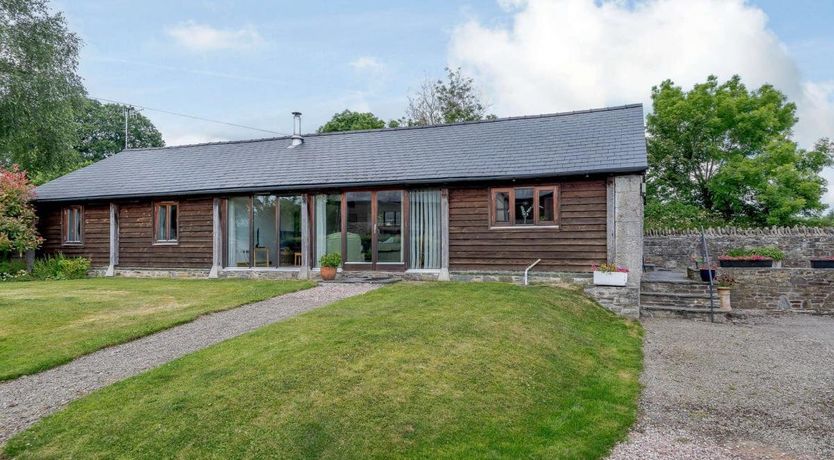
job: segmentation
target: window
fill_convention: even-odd
[[[178,234],[177,220],[177,204],[173,202],[165,202],[161,203],[157,203],[155,207],[155,242],[160,243],[176,243]]]
[[[491,227],[498,227],[557,226],[559,214],[559,185],[550,185],[548,186],[538,186],[492,189],[491,194]]]
[[[235,268],[266,268],[297,267],[302,265],[301,228],[303,196],[254,195],[232,197],[227,200],[224,213],[225,217],[225,266]]]
[[[80,206],[71,206],[64,209],[63,216],[63,232],[64,244],[82,244],[83,220],[83,208]]]

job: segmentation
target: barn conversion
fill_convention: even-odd
[[[647,164],[642,105],[630,105],[612,108],[441,125],[322,134],[295,134],[283,137],[148,149],[128,150],[40,186],[36,191],[44,253],[86,256],[106,275],[147,273],[186,274],[197,276],[287,276],[307,278],[316,276],[318,257],[328,253],[341,254],[344,271],[394,272],[447,279],[474,273],[518,274],[539,258],[533,273],[584,273],[597,263],[612,262],[627,266],[632,272],[629,284],[639,283],[642,245],[642,183]]]

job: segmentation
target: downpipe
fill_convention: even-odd
[[[540,262],[541,262],[541,259],[537,259],[537,260],[527,267],[524,272],[523,279],[523,285],[527,286],[528,284],[528,272]]]

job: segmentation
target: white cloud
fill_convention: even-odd
[[[354,70],[359,71],[364,71],[374,73],[379,73],[385,69],[385,65],[381,61],[374,57],[370,56],[362,56],[350,62],[349,64]]]
[[[743,0],[639,0],[634,2],[585,0],[498,0],[501,7],[513,14],[511,26],[484,25],[473,19],[454,30],[448,55],[452,65],[460,65],[476,76],[491,101],[495,112],[502,115],[541,113],[642,102],[651,110],[650,88],[668,78],[687,88],[713,74],[724,80],[737,73],[750,88],[770,82],[798,104],[797,141],[809,148],[818,137],[834,136],[834,82],[804,81],[786,47],[768,27],[766,13]],[[834,173],[826,173],[834,190]],[[829,193],[828,200],[834,204],[834,193]]]
[[[192,21],[188,21],[166,28],[167,35],[174,39],[179,45],[191,51],[240,50],[253,49],[265,42],[256,28],[250,25],[237,29],[221,29]]]

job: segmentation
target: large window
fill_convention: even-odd
[[[410,252],[410,269],[441,269],[441,191],[435,190],[409,191],[409,198],[410,226],[409,230]]]
[[[83,240],[83,208],[80,206],[69,206],[63,210],[62,224],[63,230],[63,243],[69,245],[75,245],[82,244]]]
[[[155,242],[165,244],[176,243],[178,238],[177,215],[177,204],[173,202],[156,203],[154,207],[155,231]]]
[[[490,226],[495,227],[557,226],[559,222],[559,187],[555,185],[537,186],[506,188],[496,188],[491,190],[491,205]]]
[[[256,195],[255,196],[233,197],[228,200],[226,215],[226,265],[230,267],[247,268],[251,267],[258,268],[295,267],[301,265],[302,258],[301,235],[301,212],[302,196]]]

